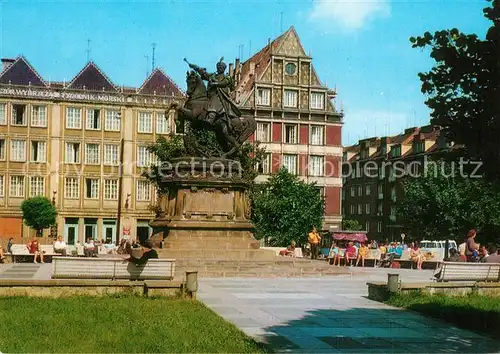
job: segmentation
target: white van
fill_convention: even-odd
[[[420,248],[425,252],[430,252],[434,254],[435,254],[435,259],[439,259],[441,260],[444,258],[446,241],[444,240],[434,241],[424,240],[420,242]],[[448,250],[453,248],[457,250],[458,250],[458,246],[454,240],[448,240],[449,244]]]

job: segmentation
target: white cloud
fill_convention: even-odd
[[[316,0],[313,7],[310,15],[312,20],[318,20],[327,21],[334,25],[338,25],[342,28],[349,31],[361,29],[367,23],[375,18],[388,17],[391,11],[390,0]]]

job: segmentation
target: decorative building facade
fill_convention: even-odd
[[[336,109],[333,100],[337,94],[321,83],[312,64],[312,58],[306,54],[295,29],[292,27],[242,64],[237,60],[230,68],[230,74],[236,78],[236,99],[244,115],[253,116],[257,121],[257,131],[249,140],[261,142],[261,146],[266,148],[268,155],[266,160],[258,167],[261,174],[257,179],[262,182],[272,173],[277,172],[282,165],[308,182],[316,182],[326,200],[324,223],[324,229],[339,229],[341,222],[341,194],[342,182],[340,177],[342,153],[341,134],[343,113]]]
[[[397,212],[397,202],[403,195],[403,183],[405,179],[419,176],[424,170],[427,164],[437,157],[449,156],[451,151],[455,151],[457,146],[445,140],[444,136],[440,134],[439,126],[428,126],[408,128],[402,134],[386,137],[374,137],[361,140],[356,145],[344,147],[343,164],[342,216],[344,220],[357,220],[367,232],[370,239],[400,241],[400,235],[407,232],[403,226],[404,222]]]
[[[153,160],[146,148],[160,136],[176,131],[173,112],[166,117],[165,109],[174,101],[185,100],[184,92],[160,69],[155,69],[139,88],[117,86],[91,61],[69,82],[50,82],[41,77],[23,56],[16,59],[2,59],[3,67],[0,72],[0,239],[29,237],[34,232],[22,224],[20,205],[26,198],[43,195],[53,200],[58,212],[56,234],[63,235],[68,245],[90,238],[116,241],[117,234],[140,238],[147,237],[151,232],[148,223],[154,215],[150,208],[155,204],[155,190],[141,175]],[[261,174],[257,181],[263,181],[282,166],[309,182],[316,182],[326,200],[324,229],[339,229],[341,222],[341,187],[340,168],[342,156],[341,133],[343,114],[335,108],[333,100],[337,94],[321,83],[312,65],[312,58],[306,54],[293,27],[243,63],[230,64],[229,71],[236,80],[236,99],[244,115],[255,117],[258,123],[257,131],[249,140],[260,141],[269,153],[267,159],[257,167]],[[117,221],[118,205],[121,205],[121,218]],[[54,231],[45,230],[45,236]]]
[[[165,109],[174,100],[183,100],[183,93],[162,70],[156,68],[140,88],[120,87],[115,85],[93,62],[89,62],[70,82],[48,82],[42,78],[23,56],[16,59],[2,59],[3,69],[0,74],[0,238],[13,237],[17,239],[30,237],[30,230],[22,224],[20,206],[23,200],[34,196],[43,195],[54,201],[58,212],[57,231],[70,245],[89,237],[116,241],[117,227],[121,225],[119,234],[142,238],[149,236],[150,230],[148,223],[153,215],[150,209],[155,202],[154,188],[140,175],[153,159],[145,147],[159,136],[168,134],[175,129],[174,118],[171,114],[165,118]],[[120,181],[120,176],[122,181],[121,222],[117,222]],[[120,175],[119,161],[123,161],[123,168]]]

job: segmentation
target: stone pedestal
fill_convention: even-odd
[[[204,259],[259,260],[274,259],[274,253],[259,249],[259,242],[253,238],[253,226],[250,220],[250,202],[247,191],[247,185],[241,180],[241,169],[235,161],[230,160],[191,158],[184,158],[173,161],[171,165],[161,169],[161,184],[164,191],[159,197],[156,219],[151,223],[154,234],[151,239],[161,250],[162,256],[180,259]]]

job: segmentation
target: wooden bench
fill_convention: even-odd
[[[174,278],[175,272],[175,260],[171,259],[152,259],[143,265],[138,265],[120,258],[90,258],[68,257],[53,257],[52,263],[53,267],[52,278],[59,279],[108,279],[153,280],[170,280]]]
[[[481,263],[459,262],[442,262],[440,266],[436,271],[433,279],[439,282],[456,281],[471,281],[496,282],[500,281],[500,263]]]
[[[13,244],[11,250],[11,255],[13,263],[16,263],[16,259],[23,258],[33,258],[35,254],[31,254],[28,249],[27,245],[21,244]],[[41,245],[40,243],[39,248],[42,253],[43,251],[44,261],[48,260],[54,256],[57,255],[54,250],[53,245]],[[40,261],[39,257],[37,261]]]

